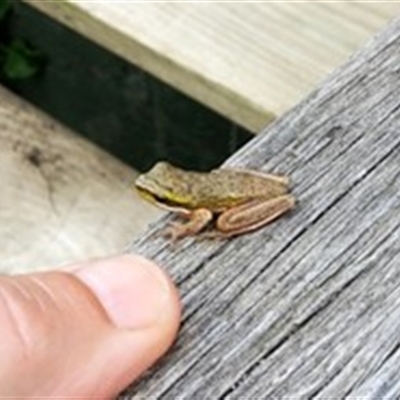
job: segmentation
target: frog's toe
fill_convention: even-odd
[[[186,230],[183,225],[176,223],[170,223],[170,225],[161,232],[162,236],[167,239],[169,239],[173,242],[174,242],[181,238],[185,236],[187,236],[187,234]]]

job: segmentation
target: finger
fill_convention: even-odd
[[[160,357],[171,344],[175,336],[179,324],[180,310],[177,293],[172,283],[158,267],[141,257],[125,255],[118,258],[94,261],[78,266],[71,272],[50,272],[10,277],[0,277],[0,323],[2,334],[0,345],[0,396],[13,396],[17,398],[54,396],[70,396],[112,398]]]

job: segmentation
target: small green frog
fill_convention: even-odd
[[[168,210],[174,211],[190,220],[184,224],[173,224],[164,231],[165,236],[169,236],[173,240],[183,237],[196,234],[202,230],[216,217],[216,232],[209,232],[211,237],[230,237],[251,231],[262,227],[294,207],[295,203],[294,197],[288,194],[289,177],[276,175],[250,170],[232,169],[226,168],[216,169],[206,173],[182,170],[165,162],[158,162],[152,169],[137,178],[135,185],[139,193],[145,198]]]

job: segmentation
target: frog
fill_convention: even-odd
[[[162,208],[176,213],[187,220],[182,223],[172,223],[162,232],[163,236],[168,237],[173,241],[189,236],[195,236],[203,233],[203,237],[229,238],[250,232],[265,226],[293,208],[296,202],[294,196],[289,193],[290,180],[288,176],[273,174],[250,169],[225,167],[214,169],[208,172],[202,172],[182,169],[164,161],[159,161],[148,171],[138,176],[135,182],[135,186],[139,194],[144,198]],[[214,230],[203,232],[211,222],[215,222]]]

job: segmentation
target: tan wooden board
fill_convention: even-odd
[[[276,115],[280,115],[296,103],[310,91],[334,68],[340,64],[356,49],[400,11],[399,2],[231,2],[200,1],[196,2],[149,2],[65,0],[51,1],[25,0],[30,4],[71,27],[191,96],[251,130],[256,132]]]
[[[1,185],[0,208],[0,271],[4,273],[43,269],[59,264],[122,252],[133,236],[139,233],[161,213],[137,198],[132,185],[136,172],[86,140],[76,135],[0,86],[0,173]]]

